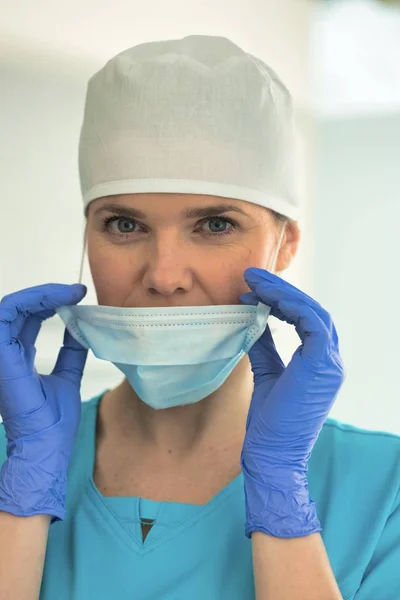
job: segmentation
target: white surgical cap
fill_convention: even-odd
[[[89,203],[99,197],[128,193],[177,193],[210,195],[243,200],[271,209],[293,219],[297,219],[299,209],[295,178],[295,138],[291,95],[271,68],[224,37],[193,35],[179,40],[167,40],[141,44],[120,53],[110,60],[89,80],[79,146],[79,171],[85,212]]]

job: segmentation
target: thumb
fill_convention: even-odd
[[[60,378],[71,382],[80,387],[82,377],[87,358],[88,350],[73,338],[67,329],[65,329],[63,344],[58,356],[56,364],[51,375],[56,375]]]
[[[285,366],[276,348],[268,323],[262,335],[255,343],[248,353],[249,355],[251,365],[254,376],[254,380],[256,384],[266,380],[274,381],[285,371]]]
[[[263,408],[272,389],[275,385],[277,381],[285,370],[285,366],[278,353],[268,324],[262,335],[255,343],[248,353],[253,374],[254,389],[246,424],[246,430],[248,430],[253,420],[260,412]]]
[[[281,375],[286,368],[276,348],[269,325],[268,323],[263,333],[248,352],[252,370],[254,375],[254,382],[258,384],[260,380],[271,379],[275,379]],[[256,305],[261,301],[255,292],[248,292],[240,295],[240,300],[247,305]]]

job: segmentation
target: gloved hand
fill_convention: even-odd
[[[0,510],[19,516],[46,514],[53,516],[52,522],[65,519],[66,474],[81,415],[80,385],[88,351],[72,338],[66,329],[62,346],[52,375],[39,375],[34,367],[35,343],[43,321],[53,315],[59,306],[78,303],[87,292],[84,285],[47,284],[22,290],[4,297],[0,303],[0,412],[8,441],[7,458],[0,471]]]
[[[286,368],[277,352],[268,326],[263,334],[248,353],[254,377],[254,389],[246,426],[246,434],[241,457],[241,463],[244,476],[246,504],[246,534],[249,538],[252,532],[260,531],[276,537],[285,538],[301,537],[322,531],[314,503],[309,495],[307,479],[308,461],[315,443],[344,380],[344,370],[338,347],[338,336],[330,315],[313,299],[272,273],[258,268],[250,268],[245,271],[245,280],[251,291],[239,297],[243,303],[255,305],[260,301],[271,307],[271,315],[294,326],[302,342]]]

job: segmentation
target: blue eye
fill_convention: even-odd
[[[139,232],[135,230],[135,225],[138,225],[138,222],[131,218],[118,216],[111,216],[104,219],[102,225],[102,230],[116,236],[123,236]],[[215,216],[213,217],[207,217],[201,220],[200,223],[202,225],[208,222],[216,222],[220,224],[220,227],[217,227],[217,231],[207,231],[203,230],[207,236],[213,236],[213,237],[232,234],[236,228],[236,223],[232,220],[222,216]],[[111,227],[112,223],[117,223],[117,230]],[[226,224],[230,224],[230,228],[221,230]]]
[[[233,232],[235,228],[235,223],[231,220],[221,216],[217,216],[215,217],[208,217],[204,219],[203,218],[202,224],[211,221],[224,222],[229,224],[232,226],[228,229],[223,231],[210,232],[206,232],[206,234],[210,236],[214,236],[227,235],[233,233]]]
[[[136,223],[134,220],[127,217],[120,217],[114,216],[112,217],[108,217],[103,220],[103,231],[107,231],[117,235],[120,234],[122,235],[127,234],[134,232],[133,229]],[[117,223],[118,230],[112,229],[111,226],[112,223]]]

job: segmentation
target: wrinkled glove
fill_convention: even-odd
[[[62,346],[52,375],[39,375],[34,367],[35,343],[43,321],[55,314],[55,309],[62,305],[78,303],[86,293],[85,285],[47,284],[19,291],[4,297],[0,303],[0,411],[7,439],[7,459],[0,470],[0,510],[19,516],[46,514],[53,516],[52,522],[65,519],[65,503],[68,466],[80,420],[81,408],[80,385],[88,351],[72,338],[66,329]]]
[[[308,462],[315,443],[332,407],[344,379],[344,370],[338,347],[338,336],[330,315],[313,299],[272,273],[258,268],[250,268],[245,271],[245,280],[251,291],[239,297],[243,303],[255,305],[260,301],[271,307],[271,315],[294,326],[302,342],[286,368],[275,348],[269,326],[249,351],[249,357],[254,378],[254,389],[246,426],[246,434],[241,456],[241,463],[244,476],[246,507],[246,535],[250,538],[253,531],[260,531],[276,537],[285,538],[301,537],[322,531],[314,503],[309,495],[307,478]]]

